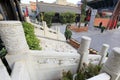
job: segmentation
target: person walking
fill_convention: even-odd
[[[72,25],[68,25],[67,24],[66,29],[64,34],[67,42],[68,41],[71,39],[72,33],[70,29],[70,26]]]

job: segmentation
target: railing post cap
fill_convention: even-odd
[[[120,48],[119,47],[115,47],[114,49],[113,47],[113,51],[118,54],[120,54]]]
[[[102,44],[104,45],[102,46],[109,47],[109,45],[107,44]]]
[[[87,40],[89,40],[90,42],[91,38],[86,36],[82,36],[82,39]]]

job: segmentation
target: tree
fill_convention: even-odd
[[[45,11],[43,20],[46,21],[48,27],[50,28],[52,24],[52,19],[55,14],[55,12],[46,12]]]
[[[80,19],[78,27],[80,27],[80,23],[83,22],[86,14],[86,10],[87,2],[86,0],[83,0],[83,3],[81,7],[81,17],[80,18],[82,19]]]

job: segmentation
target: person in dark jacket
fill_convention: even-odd
[[[64,35],[65,35],[66,40],[70,40],[72,35],[72,33],[70,29],[70,25],[67,25],[66,28]]]

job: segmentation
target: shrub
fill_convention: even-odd
[[[76,15],[74,14],[76,13],[70,12],[66,12],[67,16],[66,15],[67,20],[66,18],[67,22],[67,23],[71,23],[75,22]]]
[[[81,15],[81,22],[84,22],[85,20],[86,15],[85,17],[85,15]]]
[[[67,23],[67,19],[66,18],[67,14],[65,13],[61,13],[60,15],[60,19],[59,17],[60,21],[61,24],[66,24]]]
[[[62,74],[63,75],[62,80],[72,80],[72,75],[71,71],[65,72],[64,70]]]
[[[76,80],[85,80],[99,74],[101,67],[102,66],[90,64],[88,66],[84,65],[84,67],[79,71],[77,75]]]
[[[31,50],[41,50],[41,47],[39,45],[40,42],[38,38],[35,36],[34,31],[34,26],[29,23],[25,22],[23,22],[23,26],[25,34],[25,35],[27,42],[28,45]]]
[[[64,12],[66,13],[61,13],[60,16],[60,20],[61,24],[71,23],[75,22],[75,17],[76,17],[75,13],[71,12]]]
[[[52,19],[55,14],[54,12],[46,12],[45,11],[43,20],[46,21],[48,27],[50,28],[52,24]]]
[[[4,46],[2,41],[0,37],[0,58],[4,57],[7,53],[7,50],[5,48],[5,46]]]
[[[88,66],[84,65],[84,67],[78,72],[76,77],[75,80],[85,80],[99,74],[101,67],[102,66],[90,64]],[[66,72],[64,70],[62,80],[72,80],[73,75],[72,74],[70,71]]]
[[[85,0],[83,0],[83,3],[81,7],[81,22],[84,22],[84,20],[86,16],[86,11],[87,1]]]

